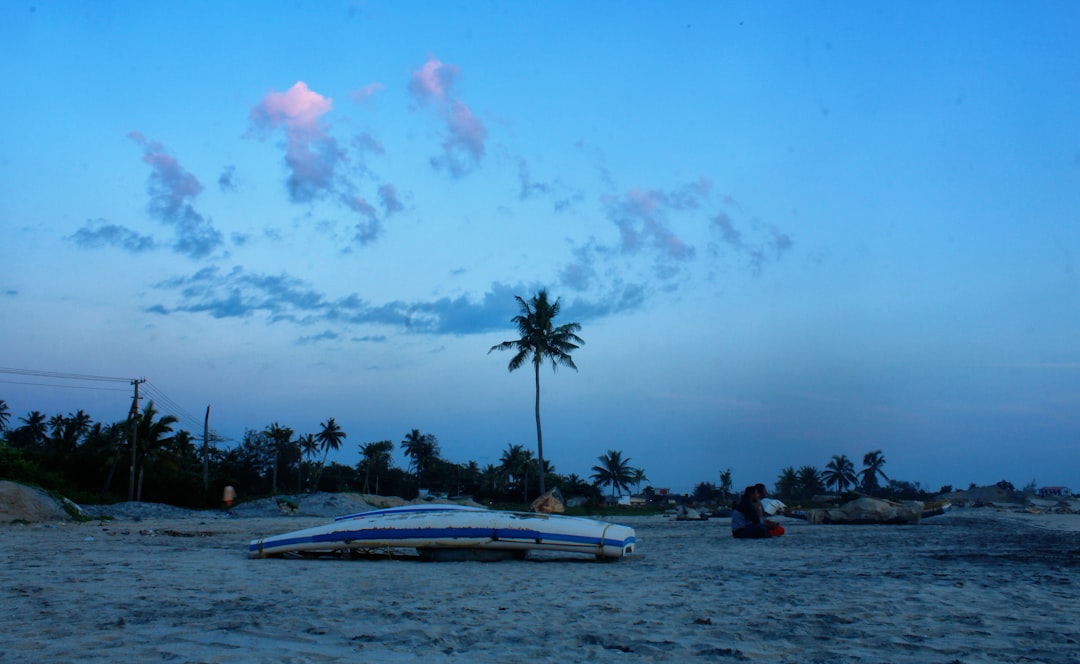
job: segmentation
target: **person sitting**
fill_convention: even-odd
[[[765,538],[782,535],[785,531],[779,524],[765,518],[760,499],[765,492],[763,485],[746,487],[740,500],[733,510],[731,520],[731,528],[733,537],[742,539],[751,538]]]

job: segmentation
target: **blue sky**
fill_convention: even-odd
[[[783,466],[825,465],[833,455],[883,450],[888,476],[926,485],[1011,482],[1080,486],[1080,48],[1080,9],[1073,3],[480,3],[7,3],[0,6],[0,64],[7,95],[0,109],[0,366],[102,376],[143,377],[185,410],[184,427],[197,432],[208,403],[214,430],[232,439],[276,421],[306,434],[333,416],[349,435],[339,462],[356,463],[359,445],[419,429],[436,435],[448,460],[495,463],[509,443],[535,446],[531,377],[488,348],[513,336],[514,297],[546,287],[563,302],[563,320],[582,323],[578,369],[541,375],[546,455],[558,471],[587,476],[600,453],[617,448],[645,470],[651,484],[686,492],[730,467],[737,485],[774,480]],[[85,409],[99,421],[123,419],[131,392],[50,387],[6,375],[0,393],[15,416]]]

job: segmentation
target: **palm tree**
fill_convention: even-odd
[[[268,436],[271,442],[273,458],[272,485],[272,493],[277,493],[277,489],[278,471],[282,454],[290,443],[294,432],[291,428],[283,427],[276,422],[274,422],[263,431]]]
[[[633,469],[629,464],[630,458],[623,459],[621,451],[610,450],[605,454],[596,458],[602,463],[593,467],[592,479],[599,486],[609,485],[611,489],[611,498],[614,503],[616,489],[621,493],[629,490],[629,485],[634,479]]]
[[[421,434],[418,429],[412,429],[401,442],[401,447],[409,458],[416,475],[418,492],[422,487],[422,481],[423,473],[434,459],[438,458],[438,446],[436,437],[431,434]]]
[[[888,478],[882,469],[886,462],[882,454],[881,450],[875,450],[864,455],[863,460],[864,469],[858,473],[861,479],[862,489],[869,495],[876,493],[879,487],[878,480],[879,475],[888,482]]]
[[[720,473],[720,484],[719,489],[721,493],[721,498],[725,503],[729,501],[731,497],[733,489],[733,483],[732,472],[730,468],[728,468]]]
[[[500,462],[500,467],[508,480],[508,485],[512,483],[524,489],[524,502],[528,505],[528,480],[529,468],[533,461],[532,453],[521,445],[509,444],[507,450],[503,452]]]
[[[136,462],[138,488],[135,500],[141,502],[146,465],[161,454],[166,447],[173,442],[173,437],[166,435],[173,431],[172,425],[178,422],[178,418],[172,415],[165,415],[155,421],[154,417],[158,414],[151,399],[137,417],[136,426],[136,439],[138,446]]]
[[[375,495],[379,495],[380,475],[388,470],[390,466],[393,447],[393,442],[389,440],[361,444],[360,450],[362,457],[361,464],[364,474],[364,493],[370,493],[369,488],[370,475],[374,472],[375,478]]]
[[[296,442],[299,447],[300,461],[299,460],[300,470],[298,474],[298,492],[303,491],[303,482],[302,473],[305,458],[311,461],[315,459],[319,450],[319,443],[315,439],[313,434],[308,433],[298,437]]]
[[[797,495],[799,486],[799,481],[797,473],[793,467],[789,466],[782,469],[780,474],[777,479],[776,490],[780,498],[785,499],[792,499]]]
[[[24,425],[15,430],[23,446],[31,448],[40,448],[47,439],[47,428],[46,416],[39,411],[30,411],[26,417],[19,418]]]
[[[312,491],[317,491],[321,477],[329,451],[336,451],[340,449],[342,442],[347,436],[347,435],[336,422],[334,418],[329,418],[327,422],[320,423],[321,431],[313,437],[318,442],[323,453],[323,458],[320,463],[315,482]]]
[[[569,323],[555,327],[553,321],[560,312],[560,301],[549,302],[546,289],[541,289],[528,303],[521,296],[515,296],[522,312],[511,320],[516,324],[521,337],[515,340],[508,340],[492,346],[489,352],[513,349],[517,351],[509,362],[508,369],[512,372],[522,366],[531,359],[534,368],[535,384],[535,415],[537,435],[537,456],[540,469],[545,468],[540,413],[540,367],[544,360],[550,360],[554,372],[561,365],[577,370],[570,353],[585,343],[576,333],[582,327],[577,323]],[[540,473],[540,493],[546,493],[544,473]]]
[[[640,487],[642,483],[649,481],[649,479],[646,475],[644,469],[640,468],[634,468],[632,471],[632,482],[635,487],[635,491],[640,492]]]
[[[0,432],[6,430],[10,417],[10,411],[8,406],[4,400],[0,400]]]
[[[824,487],[822,483],[820,471],[815,466],[806,465],[801,467],[797,472],[798,484],[798,495],[802,498],[811,498],[815,495],[821,493]]]
[[[823,476],[826,485],[835,487],[837,493],[843,493],[849,486],[853,486],[857,483],[857,478],[852,461],[844,454],[833,455],[830,461],[826,466]]]

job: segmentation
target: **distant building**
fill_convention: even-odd
[[[1060,486],[1048,486],[1039,488],[1037,493],[1041,497],[1069,497],[1073,495],[1071,491],[1068,487]]]

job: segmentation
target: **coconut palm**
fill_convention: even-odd
[[[10,411],[8,406],[4,400],[0,400],[0,432],[6,430],[10,417]]]
[[[792,499],[797,495],[799,487],[799,477],[793,466],[782,468],[781,473],[778,477],[776,487],[776,491],[780,498],[785,499]]]
[[[852,461],[844,454],[833,455],[829,463],[827,464],[823,473],[823,478],[827,486],[831,486],[835,488],[838,493],[843,493],[849,486],[853,486],[857,483],[857,478]]]
[[[721,499],[726,502],[730,499],[733,489],[733,481],[731,468],[730,468],[720,472],[720,484],[719,489],[721,493]]]
[[[500,467],[507,478],[509,484],[513,483],[524,489],[524,502],[528,504],[528,479],[529,469],[533,462],[532,452],[520,445],[509,444],[507,450],[503,452],[500,462]]]
[[[642,483],[649,481],[649,479],[646,475],[644,469],[640,468],[634,468],[632,471],[632,482],[635,488],[635,491],[640,492],[640,487]]]
[[[519,339],[505,341],[490,347],[489,352],[513,349],[517,351],[509,362],[508,369],[512,372],[531,360],[534,370],[535,394],[535,415],[537,435],[537,456],[540,469],[545,469],[540,411],[540,366],[546,360],[550,360],[554,372],[561,365],[578,370],[570,353],[585,343],[576,333],[582,327],[577,323],[568,323],[555,327],[553,321],[561,311],[560,301],[549,302],[547,290],[542,288],[528,303],[521,296],[515,296],[521,312],[512,319],[521,335]],[[546,492],[544,473],[540,473],[540,493]]]
[[[336,422],[334,418],[329,418],[328,421],[320,424],[322,428],[319,433],[313,437],[318,442],[323,453],[323,457],[318,469],[315,482],[312,491],[317,491],[327,456],[331,450],[336,451],[340,449],[343,441],[347,435]]]
[[[405,452],[406,456],[410,458],[410,465],[416,473],[418,493],[422,486],[423,473],[438,456],[438,446],[436,437],[431,434],[421,434],[418,429],[412,429],[401,442],[401,447]]]
[[[806,465],[799,468],[797,472],[798,484],[798,496],[802,498],[811,498],[815,495],[823,492],[824,488],[821,476],[821,472],[814,466]]]
[[[864,454],[863,461],[864,468],[859,473],[862,489],[869,495],[876,493],[879,487],[878,476],[888,481],[889,479],[882,469],[886,462],[880,449]]]
[[[303,482],[302,471],[305,464],[304,459],[308,459],[309,463],[314,460],[318,453],[319,449],[319,443],[315,439],[313,434],[310,433],[299,436],[296,441],[299,449],[300,461],[299,459],[300,472],[298,472],[298,483],[297,492],[303,491]]]
[[[277,493],[278,471],[280,464],[282,454],[290,444],[294,431],[290,428],[281,426],[276,422],[274,422],[264,430],[264,433],[270,440],[273,458],[272,481],[272,493]]]
[[[369,493],[370,476],[373,472],[375,476],[375,494],[379,496],[380,476],[388,470],[390,466],[393,447],[393,442],[389,440],[361,444],[360,449],[362,457],[361,464],[364,475],[364,492]]]
[[[135,468],[137,472],[137,493],[134,500],[141,503],[146,466],[162,454],[173,441],[173,436],[167,435],[173,432],[172,425],[178,422],[178,418],[172,415],[165,415],[155,420],[158,413],[154,406],[154,401],[150,400],[142,412],[138,415],[135,423],[137,447]]]
[[[607,485],[611,487],[611,498],[614,503],[616,491],[621,495],[623,491],[628,491],[634,477],[633,468],[629,465],[630,457],[623,459],[621,451],[610,450],[605,454],[597,457],[601,464],[593,466],[592,477],[596,485],[601,486]]]
[[[46,416],[39,411],[30,411],[26,417],[19,418],[24,425],[16,429],[17,438],[22,446],[30,448],[41,448],[47,440],[47,423]]]

